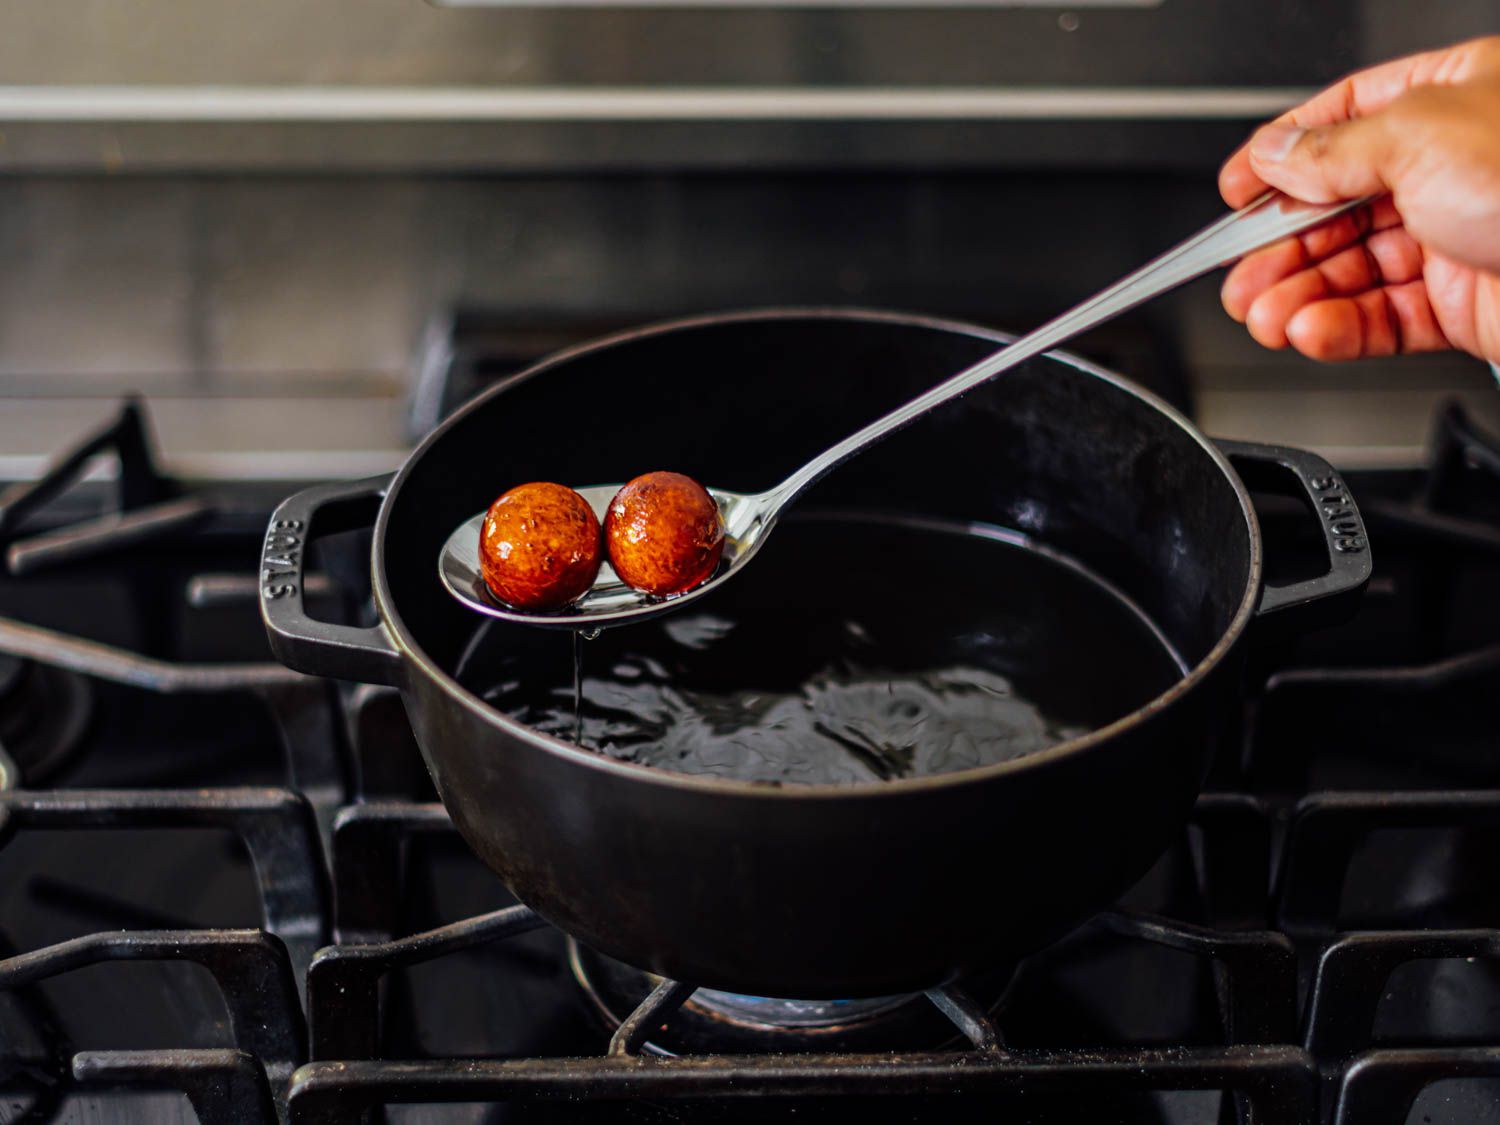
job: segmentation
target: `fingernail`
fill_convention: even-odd
[[[1283,161],[1291,152],[1306,130],[1293,125],[1281,123],[1273,123],[1264,127],[1255,134],[1250,144],[1250,154],[1256,159],[1264,162],[1275,163]]]

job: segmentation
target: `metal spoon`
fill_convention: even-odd
[[[1326,205],[1308,205],[1273,191],[1211,225],[1107,289],[839,442],[767,492],[743,495],[710,488],[727,529],[722,560],[713,577],[694,589],[665,599],[638,592],[621,582],[606,562],[592,588],[582,598],[562,611],[541,613],[512,609],[490,594],[479,569],[479,545],[483,511],[460,525],[447,540],[438,563],[441,579],[450,592],[471,609],[496,618],[539,626],[591,631],[668,613],[719,587],[751,560],[770,534],[782,510],[838,464],[976,385],[1132,308],[1246,254],[1302,232],[1369,201],[1362,199]],[[579,489],[601,520],[620,485],[603,485]]]

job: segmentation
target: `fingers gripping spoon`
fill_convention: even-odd
[[[592,588],[570,606],[555,612],[522,611],[503,604],[489,592],[480,571],[479,548],[483,511],[462,523],[449,537],[439,557],[439,576],[450,593],[474,611],[496,618],[545,627],[591,631],[669,613],[720,586],[747,565],[772,532],[782,511],[810,486],[842,462],[966,391],[1132,308],[1249,253],[1312,228],[1369,201],[1362,199],[1324,205],[1305,204],[1274,191],[1221,219],[1098,294],[837,443],[766,492],[745,495],[709,488],[725,524],[723,557],[713,577],[693,589],[666,599],[643,593],[623,583],[606,562]],[[602,521],[619,485],[602,485],[577,489]]]

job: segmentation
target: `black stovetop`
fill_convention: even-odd
[[[165,513],[163,529],[130,542],[76,532],[99,498],[84,488],[0,533],[22,541],[22,576],[0,577],[0,654],[0,763],[0,1111],[0,1121],[203,1121],[414,1121],[803,1119],[844,1109],[871,1121],[1158,1122],[1500,1122],[1500,530],[1500,455],[1450,411],[1428,472],[1347,474],[1370,526],[1377,573],[1357,618],[1294,641],[1266,635],[1252,653],[1245,711],[1223,717],[1231,735],[1184,838],[1116,908],[1024,963],[1013,979],[977,980],[861,1018],[856,1006],[819,1009],[820,1026],[794,1035],[756,1027],[766,1006],[728,998],[740,1016],[666,988],[625,1034],[610,1035],[653,982],[578,949],[515,903],[460,842],[427,783],[397,698],[388,690],[305,679],[270,662],[254,601],[258,545],[271,504],[294,486],[136,483],[130,510]],[[325,613],[361,613],[360,540],[324,544]],[[1268,536],[1294,538],[1303,526],[1286,500],[1259,497]]]

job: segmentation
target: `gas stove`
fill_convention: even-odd
[[[1500,448],[1455,407],[1439,412],[1427,468],[1348,473],[1377,551],[1377,574],[1355,619],[1296,640],[1263,635],[1250,658],[1251,691],[1184,837],[1116,907],[1024,962],[912,996],[818,1002],[738,996],[656,979],[575,944],[515,901],[462,844],[434,795],[393,691],[307,678],[270,661],[256,605],[257,552],[271,507],[296,484],[174,481],[157,470],[140,404],[127,404],[115,422],[58,461],[59,472],[0,497],[7,570],[0,595],[0,1121],[251,1122],[776,1119],[845,1112],[873,1121],[1436,1123],[1500,1122],[1500,755],[1494,754],[1500,671]],[[329,616],[365,613],[365,540],[328,541],[311,588]],[[1293,500],[1258,496],[1268,537],[1302,534]],[[116,458],[115,487],[62,486],[98,454]]]

